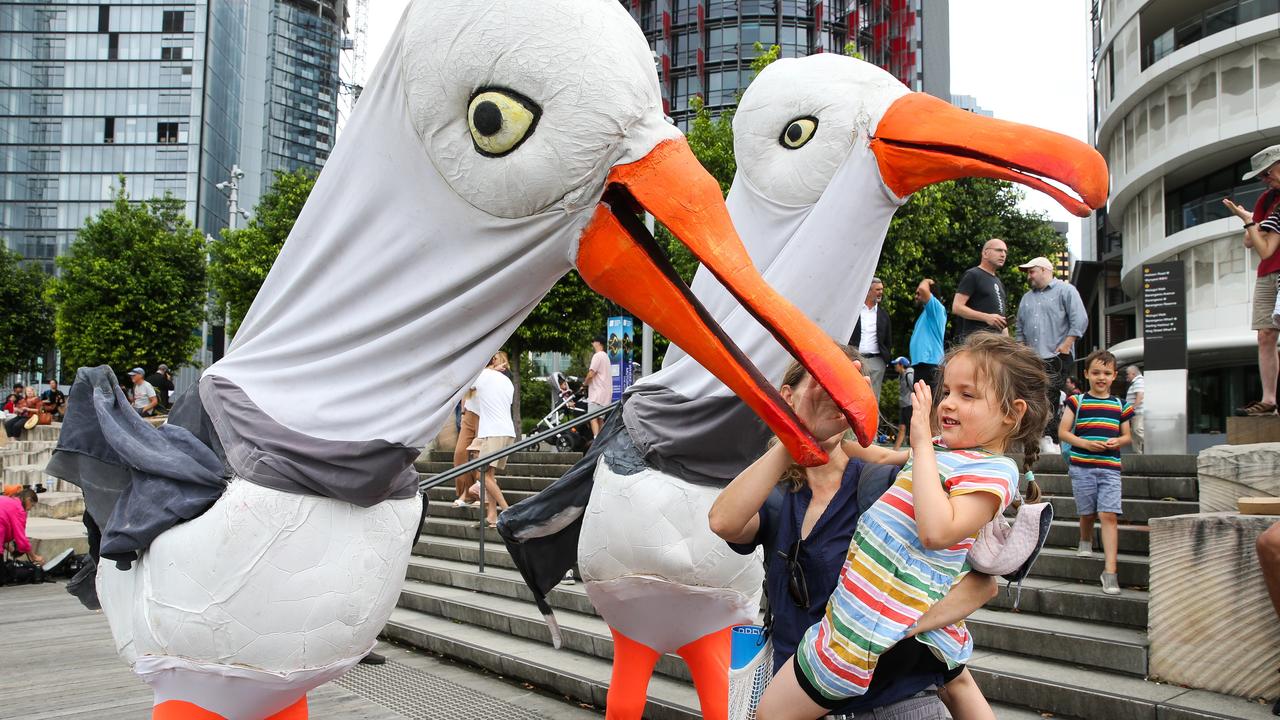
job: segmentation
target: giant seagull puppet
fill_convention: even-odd
[[[370,649],[396,601],[419,520],[420,504],[412,462],[480,368],[559,277],[575,267],[590,285],[669,336],[743,398],[804,464],[826,462],[818,442],[679,282],[634,214],[644,207],[667,226],[742,305],[809,368],[858,428],[875,427],[875,407],[866,382],[823,332],[764,283],[735,234],[719,190],[663,115],[650,49],[635,23],[615,0],[413,0],[227,356],[207,370],[165,426],[155,430],[131,413],[106,367],[80,372],[54,471],[85,486],[90,515],[103,533],[97,589],[120,653],[155,690],[154,718],[305,718],[307,691],[347,670]],[[350,403],[342,390],[374,379],[406,389],[398,403]]]
[[[685,347],[672,347],[660,371],[632,386],[587,455],[556,484],[502,514],[500,530],[555,634],[556,623],[546,596],[576,557],[591,601],[614,632],[615,656],[608,715],[615,718],[639,718],[648,678],[660,653],[679,652],[688,663],[715,663],[718,667],[691,667],[705,718],[723,718],[727,692],[728,626],[756,620],[762,576],[761,561],[736,555],[707,528],[707,511],[718,491],[763,452],[772,433]],[[913,191],[942,180],[976,176],[1012,180],[1046,193],[1081,217],[1107,198],[1107,171],[1103,159],[1089,146],[1056,133],[970,114],[925,94],[911,92],[886,72],[868,63],[830,53],[772,63],[747,89],[733,121],[737,173],[726,204],[754,263],[768,282],[834,338],[848,338],[877,264],[890,219]],[[693,292],[738,347],[770,378],[780,378],[790,358],[745,312],[705,266],[692,283]],[[1045,178],[1071,188],[1076,198]],[[864,445],[870,437],[854,426]]]

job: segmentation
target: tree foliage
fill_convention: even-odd
[[[915,193],[892,219],[876,273],[886,284],[882,304],[890,314],[895,336],[893,353],[907,355],[909,334],[919,311],[912,298],[918,282],[927,277],[935,280],[949,313],[956,286],[965,270],[978,264],[983,243],[992,238],[1004,238],[1009,248],[1008,262],[999,274],[1008,292],[1010,318],[1016,317],[1016,302],[1029,288],[1025,275],[1016,266],[1036,256],[1054,257],[1065,249],[1065,243],[1042,214],[1017,208],[1024,192],[1011,183],[983,178],[969,178],[928,186]]]
[[[130,202],[122,176],[112,205],[87,221],[66,254],[57,260],[62,276],[50,281],[47,296],[55,310],[56,339],[67,368],[108,364],[119,370],[139,365],[150,369],[161,362],[177,368],[187,363],[200,343],[197,330],[203,315],[206,286],[203,234],[185,217],[183,201],[171,196],[140,202]]]
[[[250,307],[296,221],[316,181],[317,174],[306,168],[289,173],[277,170],[271,189],[261,197],[247,226],[233,231],[222,230],[222,240],[210,246],[209,282],[221,306],[225,302],[229,307],[232,334],[236,331]]]
[[[37,267],[23,265],[21,256],[8,250],[0,240],[0,308],[5,309],[0,315],[0,373],[12,373],[29,369],[38,363],[37,359],[53,346],[54,330],[52,309],[44,298],[47,275]]]

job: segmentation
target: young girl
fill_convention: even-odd
[[[978,530],[1006,508],[1017,493],[1018,467],[1001,453],[1021,444],[1028,467],[1037,459],[1039,438],[1048,419],[1047,380],[1041,361],[1033,352],[1002,335],[978,332],[948,354],[942,368],[942,388],[936,408],[929,385],[917,381],[913,395],[911,457],[893,486],[860,518],[838,583],[823,620],[808,629],[793,659],[778,672],[762,699],[757,712],[758,719],[819,718],[848,699],[865,693],[881,654],[908,635],[914,623],[968,571],[966,556]],[[972,652],[972,639],[961,623],[916,635],[952,668],[965,663]]]

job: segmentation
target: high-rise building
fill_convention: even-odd
[[[994,113],[980,106],[978,99],[970,95],[951,95],[951,103],[957,107],[975,114],[987,117],[994,117]]]
[[[666,112],[685,130],[692,113],[689,101],[697,95],[714,114],[733,106],[751,79],[751,62],[760,54],[754,46],[779,45],[781,57],[797,57],[820,52],[843,53],[850,41],[865,58],[888,69],[914,90],[923,90],[950,101],[947,0],[929,0],[927,14],[919,0],[670,0],[621,0],[639,23],[654,50]]]
[[[925,92],[947,101],[951,101],[950,85],[949,2],[943,0],[855,0],[849,25],[855,29],[852,40],[864,59],[887,70],[913,90]]]
[[[331,144],[337,89],[337,64],[344,0],[250,0],[246,2],[173,1],[162,4],[106,2],[96,3],[0,1],[0,136],[0,232],[11,248],[52,272],[54,257],[67,248],[86,219],[108,206],[122,175],[133,198],[146,198],[171,193],[187,202],[187,215],[204,231],[213,235],[228,223],[226,198],[216,185],[228,178],[237,163],[255,178],[276,167],[320,166]],[[251,207],[260,188],[246,185],[240,203]]]
[[[1110,166],[1111,195],[1107,208],[1096,213],[1086,225],[1083,262],[1076,267],[1091,313],[1091,345],[1109,347],[1124,363],[1143,360],[1141,277],[1143,264],[1174,261],[1184,264],[1189,360],[1188,407],[1192,449],[1208,441],[1208,433],[1222,432],[1232,408],[1261,397],[1250,309],[1258,257],[1241,246],[1241,223],[1221,205],[1226,196],[1251,208],[1262,190],[1260,183],[1241,181],[1253,153],[1280,140],[1280,0],[1197,1],[1193,0],[1103,0],[1093,3],[1094,57],[1091,138]]]

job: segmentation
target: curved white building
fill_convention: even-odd
[[[1192,436],[1222,432],[1231,409],[1259,396],[1255,334],[1250,328],[1250,310],[1257,258],[1241,246],[1241,224],[1220,203],[1227,196],[1251,208],[1263,187],[1239,181],[1253,152],[1280,142],[1280,0],[1100,0],[1094,3],[1094,92],[1091,125],[1095,145],[1109,162],[1112,192],[1108,207],[1094,215],[1084,245],[1085,262],[1076,275],[1092,298],[1090,345],[1110,348],[1123,362],[1143,360],[1139,277],[1143,263],[1181,260],[1186,270],[1189,360],[1188,429]]]

